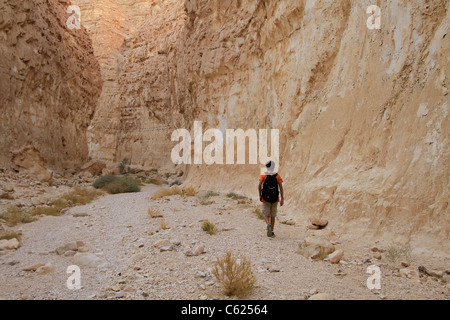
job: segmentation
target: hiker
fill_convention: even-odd
[[[267,225],[267,237],[275,237],[274,231],[275,219],[277,212],[278,202],[280,203],[280,207],[284,205],[284,196],[282,184],[283,182],[282,178],[276,173],[274,171],[275,164],[272,160],[266,163],[267,171],[259,177],[259,182],[258,189],[260,200],[263,204],[262,212],[263,212],[265,221]],[[281,200],[279,196],[279,195],[281,195]]]

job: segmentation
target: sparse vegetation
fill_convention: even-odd
[[[163,217],[162,213],[159,211],[161,210],[149,208],[148,211],[149,216],[152,218],[158,218]]]
[[[195,196],[197,194],[196,190],[192,187],[188,187],[184,189],[183,188],[183,193],[187,196]]]
[[[22,233],[18,231],[7,230],[9,231],[3,230],[5,231],[0,231],[0,240],[9,240],[15,238],[19,241],[21,240]]]
[[[261,209],[257,208],[256,210],[255,208],[255,213],[258,219],[264,220],[264,215]]]
[[[208,199],[211,197],[220,195],[217,193],[212,191],[208,191],[204,193],[202,193],[197,196],[198,198],[199,203],[203,205],[208,205],[214,203],[214,201]]]
[[[122,177],[110,175],[106,176],[100,177],[93,182],[93,187],[97,189],[102,189],[111,194],[138,192],[140,191],[140,183],[138,180],[131,177],[122,176]]]
[[[150,179],[152,178],[145,180],[144,183],[149,184],[159,185],[159,183],[154,179]]]
[[[1,218],[6,221],[6,223],[12,226],[16,225],[20,223],[29,223],[36,220],[36,218],[32,216],[27,212],[23,210],[23,208],[16,206],[9,206],[6,211],[1,214],[0,217]]]
[[[247,197],[236,193],[235,192],[231,192],[226,195],[229,198],[236,200],[240,200],[247,199]]]
[[[160,226],[161,229],[164,230],[168,229],[170,228],[167,222],[168,221],[163,220],[165,219],[160,219],[158,222]]]
[[[197,193],[195,189],[191,187],[186,188],[182,188],[177,185],[173,185],[173,186],[167,189],[164,189],[157,192],[150,198],[153,200],[157,200],[167,196],[179,195],[184,197],[185,196],[193,196]]]
[[[16,206],[9,206],[6,211],[0,215],[0,218],[4,219],[8,224],[13,226],[22,223],[28,223],[36,220],[38,216],[42,215],[57,216],[61,215],[63,209],[68,207],[87,204],[98,198],[99,196],[104,194],[104,191],[88,188],[75,188],[74,190],[50,202],[49,205],[43,206],[39,206],[26,210],[23,208]]]
[[[217,229],[216,225],[208,220],[207,220],[203,222],[202,226],[202,230],[206,232],[211,235],[217,233]]]
[[[409,244],[403,247],[396,245],[390,245],[387,250],[386,254],[386,258],[391,262],[395,262],[399,260],[400,258],[404,259],[409,262],[411,261],[411,248]]]
[[[252,270],[251,261],[244,256],[242,256],[238,259],[229,252],[223,257],[218,259],[213,268],[213,273],[216,278],[224,287],[224,294],[228,296],[236,296],[240,298],[244,297],[254,286],[255,280]]]
[[[121,161],[121,162],[118,167],[121,174],[126,174],[127,172],[130,168],[128,165],[129,165],[129,159],[125,158]]]

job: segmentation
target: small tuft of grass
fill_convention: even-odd
[[[163,217],[162,213],[159,211],[161,210],[149,208],[148,211],[149,216],[152,218],[158,218]]]
[[[186,187],[188,188],[183,189],[183,194],[187,196],[195,196],[197,194],[197,190],[196,192],[195,188],[191,187]]]
[[[411,248],[409,244],[405,246],[391,245],[389,246],[386,252],[386,257],[389,261],[393,263],[397,261],[397,260],[401,258],[405,259],[409,262],[413,261],[412,260],[411,255]]]
[[[179,195],[183,195],[183,190],[177,185],[175,185],[171,187],[170,188],[161,190],[155,193],[151,198],[153,200],[157,200],[167,196]]]
[[[236,193],[235,192],[231,192],[226,195],[229,198],[236,200],[240,200],[247,199],[247,197]]]
[[[208,220],[207,220],[203,222],[202,226],[202,230],[206,232],[211,235],[215,234],[217,233],[217,229],[216,225]]]
[[[163,220],[165,219],[160,219],[158,222],[161,229],[163,230],[170,229],[169,225],[168,225],[167,221]]]
[[[244,297],[248,292],[252,290],[256,281],[252,271],[251,260],[242,255],[239,259],[233,256],[229,251],[224,257],[216,259],[218,260],[213,267],[213,273],[217,280],[223,285],[224,289],[223,293],[228,296],[236,296],[240,298]]]

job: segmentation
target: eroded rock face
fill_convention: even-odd
[[[367,5],[356,1],[298,1],[181,0],[177,1],[152,1],[148,16],[137,21],[135,30],[124,29],[118,57],[114,63],[102,62],[103,73],[113,74],[103,109],[99,108],[90,131],[91,153],[94,158],[118,162],[127,157],[134,165],[159,167],[171,163],[170,152],[175,143],[169,140],[174,128],[192,129],[194,120],[203,121],[204,128],[233,129],[280,129],[280,173],[285,181],[286,205],[280,212],[298,220],[317,215],[327,219],[334,228],[366,234],[393,234],[392,239],[410,240],[422,245],[448,248],[450,227],[446,215],[448,211],[448,176],[449,168],[448,133],[449,1],[427,1],[388,2],[381,5],[381,30],[367,29]],[[188,184],[207,190],[232,190],[256,197],[259,166],[201,166],[189,167]],[[128,6],[138,2],[110,0],[107,5]],[[95,34],[102,29],[98,23],[91,23],[90,32]],[[95,48],[97,56],[108,55],[99,43]],[[123,21],[134,21],[125,12]]]
[[[71,14],[66,12],[66,8],[70,5],[69,1],[48,0],[25,1],[3,0],[0,5],[0,158],[2,167],[10,167],[12,163],[13,151],[29,148],[36,150],[43,163],[38,164],[56,170],[73,167],[74,163],[86,162],[88,155],[86,132],[102,87],[99,65],[93,54],[91,41],[85,29],[68,29],[66,23]]]

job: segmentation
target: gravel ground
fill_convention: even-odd
[[[0,297],[6,299],[235,299],[223,295],[222,287],[211,273],[211,268],[218,257],[225,255],[229,251],[236,255],[243,254],[251,259],[256,282],[255,288],[244,298],[278,300],[305,299],[316,293],[326,293],[337,299],[450,299],[449,285],[440,279],[429,276],[409,279],[399,274],[398,262],[389,263],[384,256],[381,260],[374,259],[370,248],[374,246],[386,246],[381,240],[376,243],[348,235],[337,235],[331,226],[319,231],[309,230],[304,226],[277,223],[275,230],[277,236],[273,239],[266,236],[264,222],[255,216],[256,204],[241,204],[222,195],[211,197],[212,203],[205,205],[200,204],[197,197],[172,196],[165,199],[153,201],[150,196],[162,187],[147,185],[138,193],[107,195],[88,205],[72,208],[61,217],[42,217],[37,221],[19,226],[23,234],[20,249],[0,252]],[[312,261],[297,253],[299,241],[311,236],[324,238],[334,242],[337,249],[343,249],[345,253],[342,263],[334,264],[324,261]],[[79,265],[81,288],[73,290],[67,287],[67,281],[71,274],[67,273],[67,268],[77,263],[76,257],[84,254],[94,259],[93,265]],[[448,257],[421,254],[413,257],[414,266],[423,265],[444,271],[449,261]],[[369,290],[365,284],[369,276],[366,272],[369,265],[378,265],[381,271],[381,290]],[[82,240],[77,249],[86,253],[74,255],[74,251],[58,254],[56,248]],[[219,231],[212,236],[200,229],[205,218],[216,224]],[[153,245],[160,240],[170,240],[174,245],[170,251],[161,251]],[[187,256],[185,252],[200,246],[204,246],[204,253],[196,256]],[[149,208],[161,210],[162,218],[151,218],[147,212]],[[23,269],[38,264],[47,266],[36,271],[24,271]],[[169,228],[164,230],[159,226],[162,219],[168,224]]]

